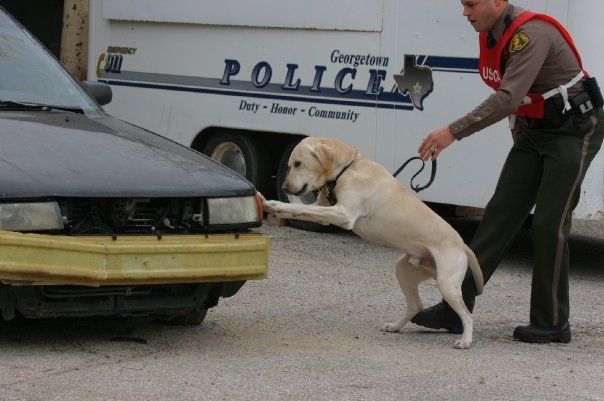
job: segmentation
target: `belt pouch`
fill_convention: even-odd
[[[589,95],[587,91],[584,91],[579,94],[571,99],[570,103],[572,106],[572,112],[573,112],[585,119],[594,113],[594,108],[593,101]]]
[[[592,105],[597,108],[604,106],[604,99],[595,77],[591,77],[586,79],[583,83],[583,87],[590,97],[592,102]]]

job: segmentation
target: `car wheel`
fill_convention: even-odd
[[[254,185],[258,191],[265,192],[267,188],[270,175],[270,162],[268,159],[266,149],[262,147],[259,141],[255,141],[248,136],[234,132],[222,132],[213,135],[208,141],[203,150],[203,153],[234,171],[244,177]]]
[[[162,319],[162,323],[163,322],[170,325],[182,326],[189,325],[200,325],[204,320],[206,316],[208,309],[206,308],[202,308],[200,309],[196,309],[189,312],[184,315],[180,315],[165,319]]]
[[[281,187],[286,178],[288,169],[288,163],[291,153],[300,140],[294,140],[287,145],[283,152],[278,166],[276,188],[278,201],[295,204],[313,204],[316,200],[316,195],[313,193],[309,193],[301,197],[289,195],[282,190]],[[326,230],[331,226],[295,219],[288,219],[288,224],[293,227],[304,230],[317,232],[321,232]]]

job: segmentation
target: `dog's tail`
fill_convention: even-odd
[[[464,250],[467,256],[468,260],[468,264],[472,273],[475,282],[478,295],[482,294],[484,285],[484,281],[482,272],[478,261],[474,253],[468,246],[464,244]]]

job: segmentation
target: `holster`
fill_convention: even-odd
[[[545,99],[544,106],[544,115],[542,119],[533,119],[531,125],[535,125],[536,128],[559,128],[568,117],[564,115],[561,112],[560,106],[555,102],[553,98]]]

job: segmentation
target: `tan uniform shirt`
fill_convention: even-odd
[[[510,55],[506,65],[500,88],[470,113],[450,124],[449,127],[454,136],[459,140],[491,125],[512,114],[520,104],[527,93],[544,93],[560,85],[568,84],[581,70],[579,63],[572,49],[554,25],[542,20],[532,19],[520,26],[517,31],[525,33],[529,38],[529,43],[521,50]],[[500,39],[505,30],[505,16],[510,15],[513,19],[525,10],[509,4],[491,32],[496,41]],[[582,91],[581,82],[568,89],[568,96],[571,98]],[[514,134],[521,126],[517,123]],[[554,97],[561,99],[559,94]]]

